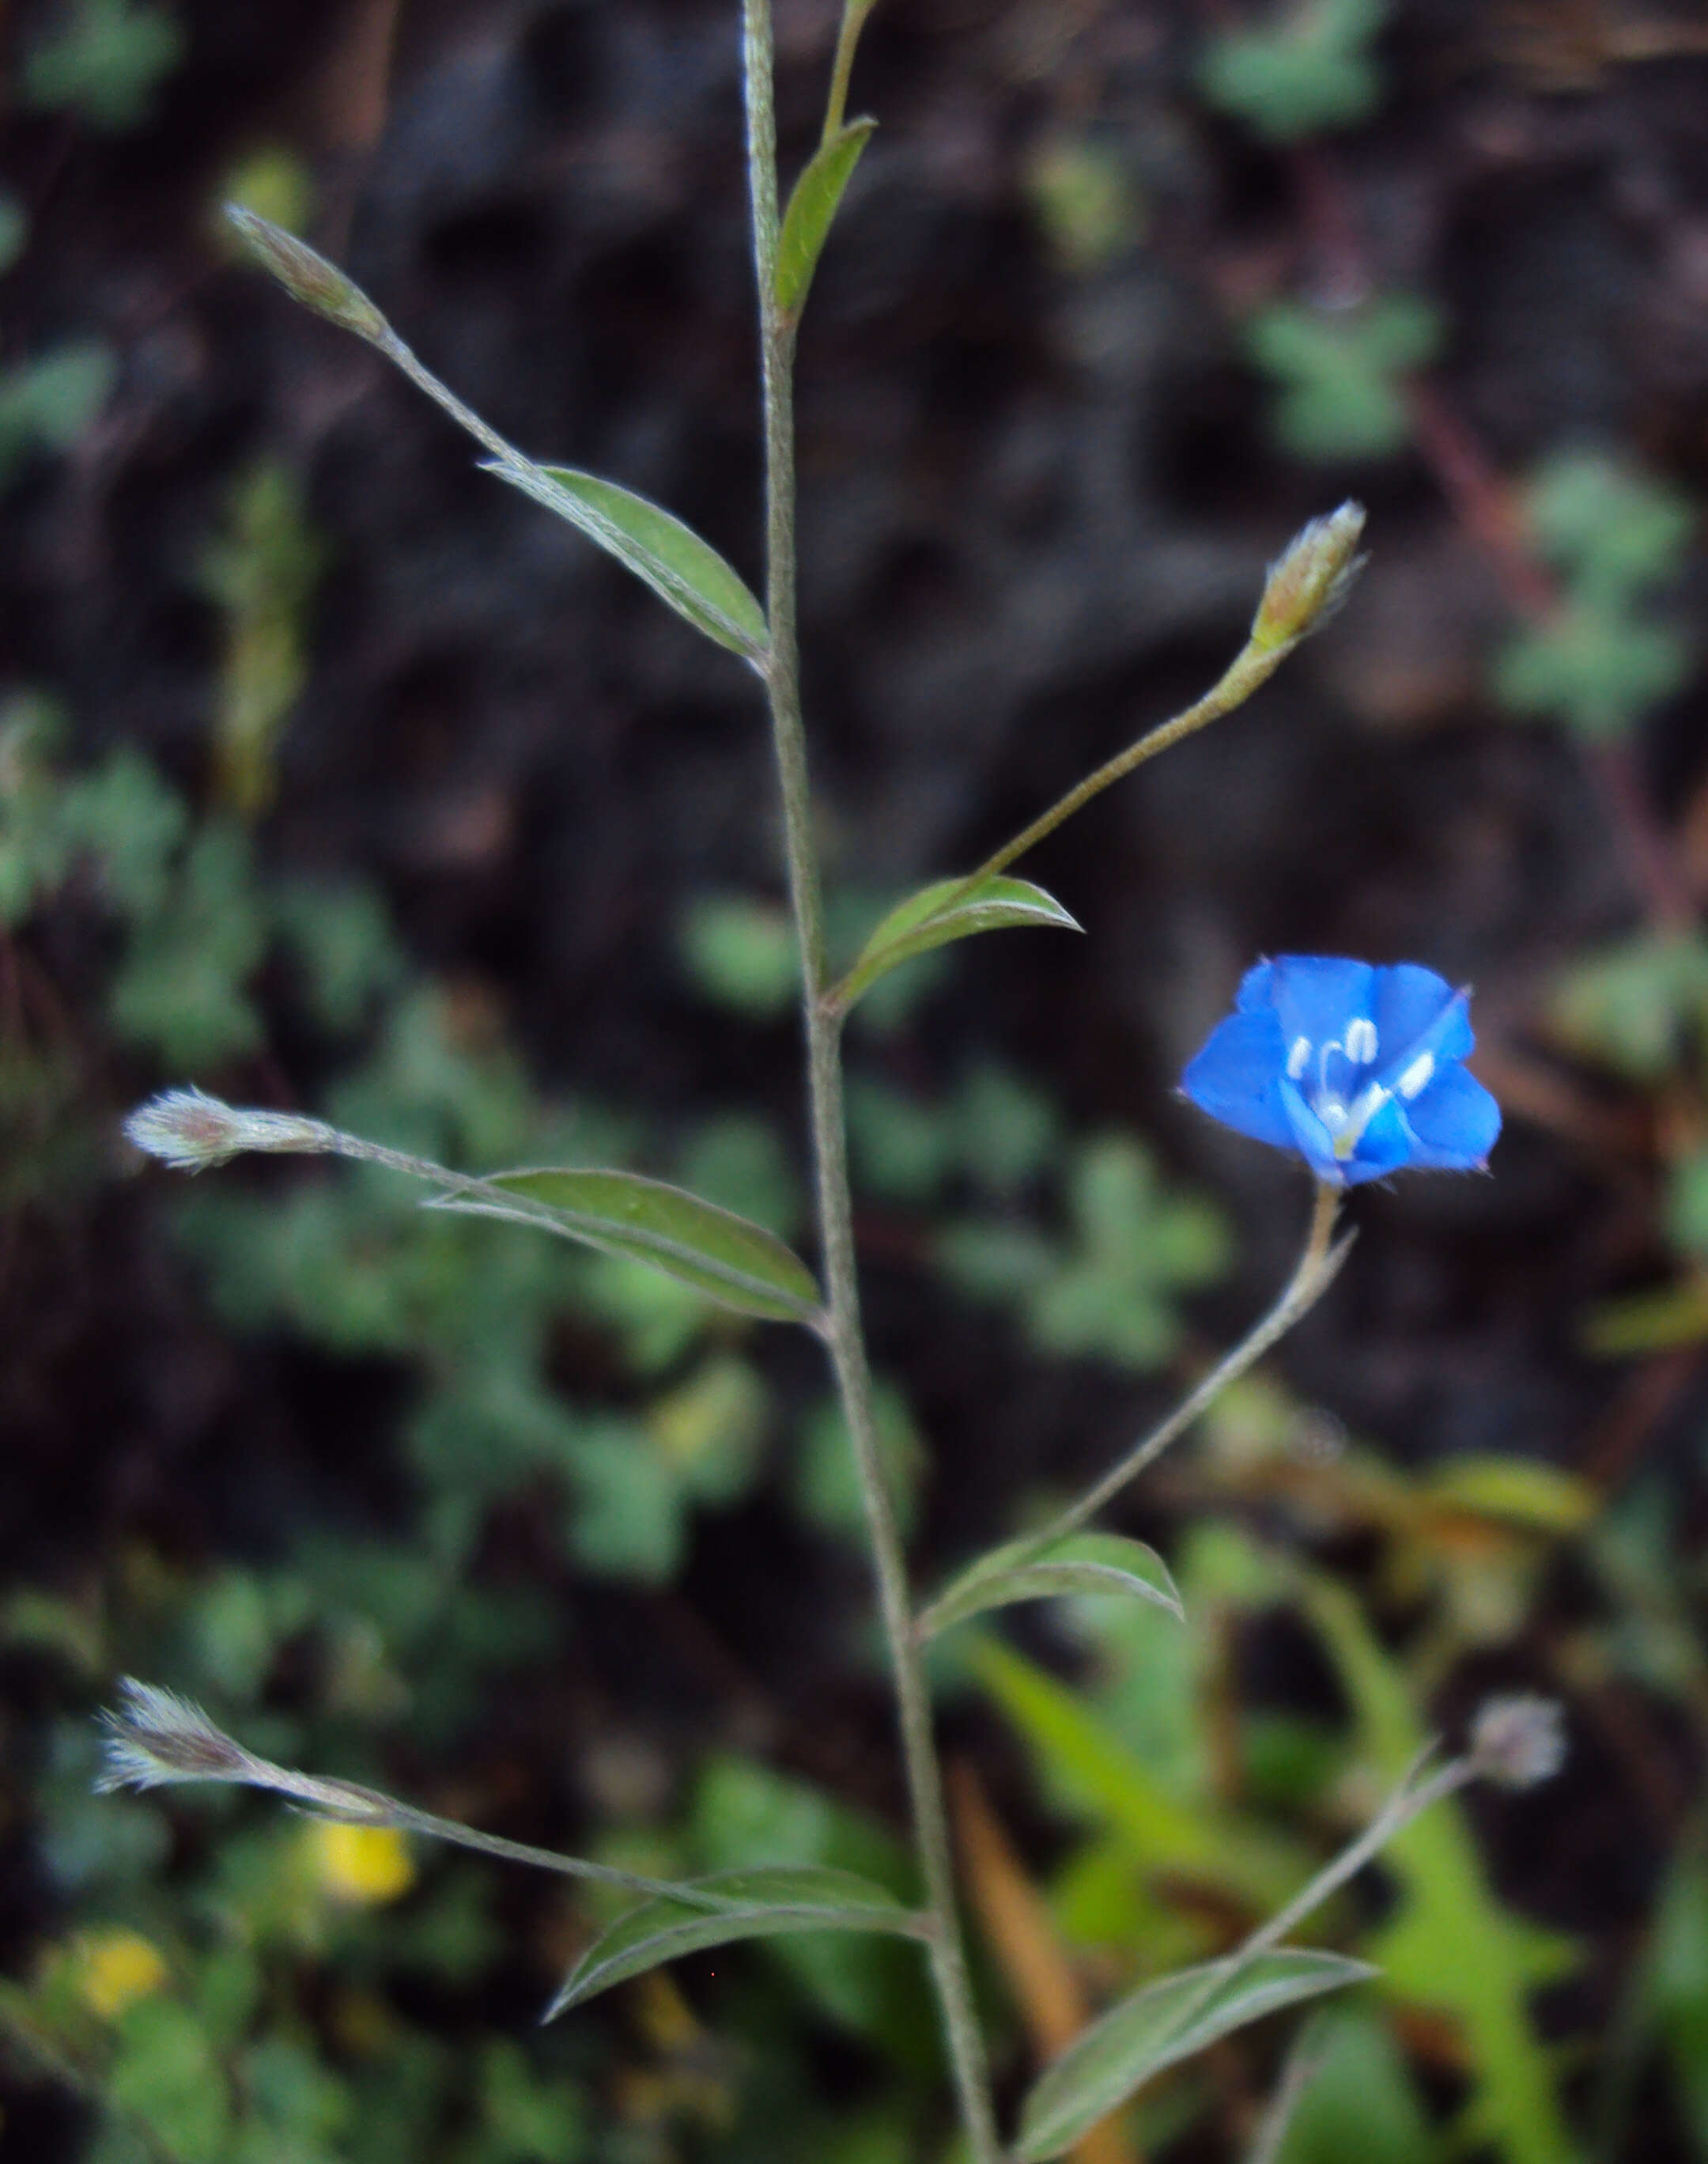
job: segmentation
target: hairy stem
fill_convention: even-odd
[[[843,125],[853,60],[862,29],[877,0],[846,0],[839,29],[821,142],[829,144]]]
[[[1239,706],[1266,680],[1297,643],[1297,638],[1265,647],[1250,640],[1210,691],[1188,708],[1152,729],[1088,775],[951,888],[933,906],[933,917],[947,914],[987,880],[1003,872],[1103,791],[1160,753]],[[854,1002],[846,981],[827,987],[823,996],[829,1014],[839,1017]]]
[[[1213,1368],[1160,1425],[1143,1437],[1087,1490],[1036,1533],[1012,1547],[1009,1568],[1018,1568],[1046,1553],[1056,1543],[1083,1526],[1196,1421],[1221,1392],[1253,1366],[1321,1297],[1338,1274],[1355,1235],[1330,1245],[1343,1190],[1325,1183],[1318,1183],[1306,1240],[1291,1279],[1277,1301],[1244,1339]],[[919,1616],[915,1628],[923,1640],[934,1631],[934,1610],[928,1607]]]
[[[792,387],[793,331],[775,305],[775,270],[778,225],[770,0],[743,0],[744,84],[747,118],[749,182],[760,307],[764,406],[769,646],[764,669],[782,801],[791,902],[800,951],[817,1200],[828,1306],[825,1334],[856,1459],[898,1704],[900,1737],[930,1933],[930,1959],[963,2123],[976,2164],[1000,2164],[983,2040],[972,2000],[955,1892],[941,1776],[935,1747],[926,1680],[913,1634],[904,1552],[883,1471],[860,1313],[846,1159],[839,1027],[824,1003],[828,969],[799,687],[796,623]]]
[[[1269,677],[1291,649],[1291,643],[1265,649],[1249,643],[1210,691],[1182,712],[1155,727],[1082,780],[967,876],[967,890],[998,874],[1039,843],[1098,794],[1160,753],[1244,703]],[[958,897],[951,896],[937,906],[946,911]]]

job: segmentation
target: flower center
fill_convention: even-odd
[[[1347,1024],[1344,1038],[1327,1040],[1316,1047],[1302,1034],[1291,1043],[1286,1064],[1289,1079],[1305,1085],[1307,1100],[1330,1137],[1337,1160],[1344,1161],[1352,1158],[1371,1120],[1394,1094],[1375,1079],[1365,1080],[1365,1073],[1379,1055],[1380,1045],[1376,1026],[1368,1017],[1355,1017]],[[1426,1053],[1411,1064],[1399,1082],[1402,1093],[1411,1097],[1422,1089],[1433,1069],[1433,1058]],[[1306,1082],[1314,1064],[1314,1081]]]

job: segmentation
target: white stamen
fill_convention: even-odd
[[[1378,1051],[1378,1036],[1374,1022],[1360,1016],[1348,1024],[1344,1048],[1347,1058],[1356,1065],[1366,1065],[1375,1059]]]
[[[1345,1126],[1349,1116],[1349,1108],[1342,1100],[1325,1095],[1318,1100],[1314,1108],[1319,1118],[1332,1136],[1338,1137]]]
[[[1308,1067],[1312,1049],[1310,1042],[1306,1037],[1301,1036],[1295,1039],[1290,1049],[1286,1064],[1286,1070],[1289,1078],[1297,1082]]]
[[[1334,1148],[1336,1158],[1347,1160],[1354,1153],[1373,1118],[1391,1099],[1391,1093],[1375,1081],[1368,1084],[1349,1108],[1344,1108],[1337,1130],[1331,1130],[1334,1134]]]
[[[1396,1086],[1398,1094],[1407,1100],[1415,1099],[1432,1079],[1435,1068],[1435,1061],[1433,1053],[1426,1050],[1412,1062],[1399,1078]]]

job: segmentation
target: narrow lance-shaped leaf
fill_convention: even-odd
[[[816,266],[843,194],[878,122],[865,117],[846,125],[820,146],[800,175],[791,194],[779,234],[775,275],[775,297],[778,312],[787,318],[798,318],[804,306]]]
[[[606,1251],[645,1262],[740,1312],[773,1320],[816,1322],[820,1294],[812,1274],[789,1248],[763,1228],[684,1190],[640,1175],[610,1170],[542,1169],[497,1174],[458,1186],[428,1203],[430,1207],[527,1223]]]
[[[919,1618],[919,1635],[926,1638],[979,1613],[1024,1601],[1065,1594],[1119,1594],[1151,1601],[1183,1620],[1183,1605],[1166,1563],[1150,1546],[1120,1535],[1092,1532],[1071,1535],[1038,1553],[1035,1541],[1022,1538],[988,1552],[961,1573]]]
[[[373,302],[340,270],[286,230],[238,207],[228,207],[227,216],[252,255],[302,304],[369,341],[491,453],[485,466],[577,527],[640,577],[690,622],[716,642],[752,659],[764,654],[769,631],[760,603],[724,559],[682,521],[629,490],[575,470],[543,465],[526,457],[462,402],[402,341]]]
[[[1052,896],[1034,883],[997,875],[968,890],[960,879],[935,882],[892,909],[871,934],[850,970],[831,995],[837,1009],[846,1011],[878,980],[904,962],[936,948],[984,932],[1014,927],[1052,927],[1077,931],[1082,928]]]
[[[1167,1976],[1120,2002],[1087,2030],[1046,2070],[1024,2102],[1014,2155],[1021,2164],[1039,2164],[1059,2155],[1158,2072],[1198,2052],[1223,2035],[1281,2009],[1377,1974],[1370,1965],[1332,1953],[1287,1948],[1243,1960],[1237,1956]]]
[[[652,1899],[626,1913],[582,1955],[542,2017],[547,2021],[609,1988],[678,1957],[736,1941],[818,1930],[847,1930],[919,1936],[919,1920],[884,1888],[852,1872],[821,1866],[761,1867],[724,1872],[689,1882],[696,1894],[715,1896],[727,1904],[722,1914],[709,1914],[668,1899]]]
[[[685,523],[647,499],[610,482],[573,469],[538,464],[518,458],[482,461],[487,468],[578,528],[632,571],[688,621],[723,646],[752,659],[763,653],[769,639],[766,619],[758,601],[728,563]]]

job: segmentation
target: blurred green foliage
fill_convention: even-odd
[[[1538,554],[1559,570],[1564,587],[1559,606],[1548,619],[1512,633],[1496,662],[1493,682],[1498,698],[1515,713],[1556,718],[1589,743],[1625,737],[1648,709],[1681,688],[1691,672],[1693,645],[1677,626],[1655,616],[1655,606],[1677,577],[1695,522],[1690,508],[1677,494],[1612,455],[1577,448],[1554,454],[1534,476],[1525,496],[1527,515]]]
[[[241,819],[254,820],[273,796],[278,738],[307,676],[305,624],[323,560],[323,550],[309,526],[299,481],[291,469],[270,458],[240,473],[231,490],[228,530],[207,554],[202,570],[205,589],[221,610],[226,631],[212,725],[216,791],[222,804]]]
[[[1354,2156],[1360,2164],[1431,2164],[1438,2151],[1416,2084],[1391,2028],[1364,2009],[1335,2008],[1314,2021],[1300,2046],[1313,2069],[1277,2155],[1276,2164],[1342,2164]]]
[[[1443,339],[1441,320],[1430,303],[1411,293],[1392,293],[1371,299],[1357,307],[1330,311],[1284,299],[1262,308],[1245,327],[1245,341],[1251,357],[1275,386],[1274,428],[1281,446],[1301,458],[1314,460],[1390,457],[1404,448],[1411,432],[1404,379],[1433,359]]]
[[[1139,187],[1119,144],[1096,137],[1064,134],[1050,137],[1036,149],[1028,164],[1025,182],[1034,215],[1054,256],[1068,276],[1088,276],[1111,263],[1143,237],[1146,220]]]
[[[36,453],[63,454],[72,449],[89,428],[109,397],[118,374],[118,356],[99,340],[86,339],[63,343],[32,359],[13,362],[0,370],[0,489],[10,485]]]
[[[1566,965],[1554,985],[1548,1016],[1561,1041],[1572,1051],[1640,1085],[1656,1085],[1686,1059],[1708,1058],[1708,943],[1695,932],[1645,930]]]
[[[1386,0],[1282,0],[1262,28],[1223,29],[1211,41],[1199,69],[1199,87],[1209,104],[1237,116],[1273,142],[1292,143],[1331,129],[1354,126],[1370,117],[1381,101],[1383,81],[1370,49],[1388,14]]]
[[[180,64],[186,49],[185,35],[170,10],[144,0],[64,0],[54,29],[26,55],[21,73],[24,101],[39,108],[71,111],[91,129],[117,134],[135,128],[152,116],[160,85]]]
[[[1218,1282],[1230,1261],[1231,1245],[1223,1218],[1206,1199],[1165,1188],[1148,1153],[1130,1137],[1095,1137],[1074,1148],[1067,1172],[1066,1201],[1071,1231],[1065,1241],[1015,1216],[966,1219],[950,1224],[938,1237],[935,1253],[950,1280],[967,1296],[1007,1307],[1019,1316],[1033,1345],[1056,1356],[1098,1358],[1121,1368],[1141,1373],[1166,1365],[1181,1342],[1179,1296]]]
[[[786,911],[778,906],[735,895],[704,896],[690,906],[680,930],[683,959],[692,980],[705,998],[745,1019],[759,1022],[777,1018],[790,1011],[798,995],[799,976],[793,931]]]

